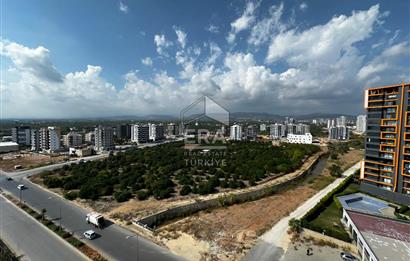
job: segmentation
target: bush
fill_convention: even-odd
[[[180,193],[180,195],[189,195],[187,194],[191,193],[191,187],[189,185],[185,185],[181,188]]]
[[[140,200],[144,200],[148,198],[149,196],[149,192],[145,190],[139,190],[137,193],[137,198]]]
[[[122,191],[118,191],[114,193],[114,198],[115,198],[117,202],[123,202],[127,201],[132,197],[132,193],[128,190],[124,190]]]
[[[67,242],[74,246],[74,247],[78,248],[82,246],[83,244],[84,246],[84,243],[73,237],[71,237],[67,239]]]
[[[404,214],[406,212],[410,209],[408,206],[401,206],[398,211],[400,214]]]
[[[289,220],[289,226],[291,231],[296,233],[300,233],[302,230],[302,224],[301,220],[293,218]]]
[[[335,164],[333,164],[329,169],[331,176],[336,177],[341,177],[341,176],[343,172],[340,166]]]
[[[63,186],[63,183],[61,179],[60,178],[50,177],[46,176],[48,177],[45,177],[43,181],[45,185],[49,188],[55,188]]]
[[[64,198],[68,199],[69,200],[73,200],[77,198],[79,193],[74,191],[69,191],[65,193],[64,194]]]

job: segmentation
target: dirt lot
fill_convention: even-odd
[[[4,171],[15,171],[14,166],[21,165],[22,169],[33,168],[54,163],[60,162],[64,160],[67,156],[54,156],[38,154],[30,153],[11,153],[7,154],[0,155],[0,169]]]
[[[326,168],[321,174],[315,177],[308,177],[299,185],[265,198],[258,200],[228,207],[201,212],[158,229],[157,236],[163,243],[176,253],[185,257],[190,260],[200,260],[192,257],[201,257],[202,260],[239,260],[250,248],[255,242],[258,236],[265,232],[282,218],[286,216],[322,188],[334,180],[330,175],[327,169],[334,161],[326,162]],[[338,161],[341,165],[345,170],[363,157],[363,151],[352,150],[339,158]],[[186,245],[182,249],[181,245]]]

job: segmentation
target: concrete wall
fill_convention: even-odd
[[[348,249],[351,252],[356,254],[358,253],[357,248],[354,244],[348,243],[344,241],[325,235],[322,234],[312,230],[304,228],[303,231],[303,236],[306,237],[311,237],[317,240],[321,240],[332,243],[336,245],[340,248]]]
[[[309,174],[323,156],[323,154],[316,158],[308,168],[298,176],[292,179],[279,184],[274,184],[269,186],[257,188],[253,190],[227,193],[219,197],[206,200],[199,200],[195,202],[171,208],[151,215],[138,220],[134,220],[134,223],[154,229],[159,225],[165,222],[165,221],[175,219],[175,218],[188,216],[199,211],[212,208],[231,205],[233,204],[256,200],[270,195],[295,183]]]

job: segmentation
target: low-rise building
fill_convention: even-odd
[[[304,144],[312,144],[313,140],[311,133],[306,133],[304,134],[288,134],[287,137],[287,142],[291,143]]]
[[[19,147],[19,145],[15,142],[0,142],[0,153],[3,153],[14,152],[18,151]]]

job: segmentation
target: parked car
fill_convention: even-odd
[[[351,261],[358,260],[356,257],[349,253],[345,252],[341,252],[340,255],[343,260],[347,261]]]
[[[16,187],[20,190],[22,190],[26,188],[24,184],[20,184]]]
[[[96,237],[96,233],[92,230],[87,230],[89,231],[86,231],[83,233],[84,237],[90,240],[94,239]]]
[[[7,181],[12,181],[14,179],[11,177],[7,177]]]

